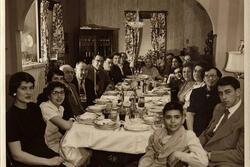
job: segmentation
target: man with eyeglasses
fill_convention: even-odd
[[[187,128],[194,131],[198,137],[205,129],[206,129],[212,117],[213,110],[214,108],[220,101],[219,95],[217,90],[216,85],[218,81],[221,77],[222,75],[220,71],[215,67],[209,67],[205,68],[205,74],[203,79],[205,83],[205,86],[198,88],[193,90],[190,97],[190,104],[188,108],[187,107],[187,112],[189,112],[189,120],[187,120],[189,123]]]
[[[104,70],[102,66],[103,58],[101,55],[96,55],[92,60],[92,64],[88,66],[88,73],[86,78],[90,80],[90,82],[85,84],[86,88],[87,102],[88,105],[92,105],[93,104],[95,99],[101,96],[106,89],[107,87],[110,83],[110,79],[106,72]]]

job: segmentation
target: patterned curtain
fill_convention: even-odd
[[[125,11],[125,52],[126,52],[128,56],[128,60],[132,61],[136,61],[137,58],[139,53],[140,35],[140,30],[136,28],[133,28],[128,25],[128,22],[137,20],[136,19],[136,12],[130,11],[132,12]]]
[[[166,13],[152,13],[152,15],[150,19],[151,25],[151,43],[154,50],[155,51],[159,52],[159,53],[167,51],[166,50],[166,31],[167,33],[166,24]]]
[[[51,6],[47,0],[42,0],[40,4],[40,33],[41,41],[40,45],[41,49],[41,61],[45,63],[46,63],[45,75],[49,70],[49,69],[57,67],[64,63],[64,56],[65,50],[64,37],[63,20],[63,16],[62,5],[59,3],[53,5],[53,9],[52,12],[48,10]]]
[[[48,20],[49,12],[48,8],[49,6],[49,2],[45,0],[42,0],[40,4],[40,33],[41,41],[40,39],[41,56],[42,62],[47,62],[49,58],[48,54],[49,52],[49,27]]]
[[[63,20],[63,16],[62,5],[58,3],[54,5],[52,15],[52,38],[51,45],[52,43],[51,52],[51,59],[52,57],[56,59],[62,63],[64,62],[65,46],[64,41],[64,37]]]

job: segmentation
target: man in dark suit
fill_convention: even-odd
[[[79,93],[81,103],[84,108],[88,107],[87,106],[86,86],[84,85],[88,84],[86,85],[90,84],[91,81],[87,78],[86,78],[88,73],[87,64],[81,61],[79,62],[77,62],[75,67],[75,71],[76,75],[75,82],[73,82],[75,85],[77,89],[78,95]]]
[[[62,70],[64,74],[65,87],[66,86],[67,88],[69,93],[67,97],[70,106],[74,115],[76,115],[76,116],[81,114],[85,111],[82,110],[84,109],[82,105],[81,104],[79,96],[77,92],[76,86],[72,83],[74,76],[74,70],[70,65],[66,64],[65,64],[60,67],[61,72]]]
[[[193,90],[190,97],[190,104],[188,108],[187,109],[187,119],[186,124],[187,122],[187,128],[194,131],[198,137],[205,129],[206,129],[212,117],[214,107],[220,102],[220,97],[219,99],[218,91],[216,86],[217,82],[221,77],[222,75],[220,71],[217,68],[213,67],[209,67],[205,68],[205,74],[204,76],[205,86],[198,88]]]
[[[207,128],[199,137],[201,143],[204,148],[208,153],[209,166],[229,167],[227,166],[236,167],[244,167],[244,105],[240,97],[240,84],[238,80],[230,76],[221,78],[218,82],[218,90],[220,97],[222,103],[217,104],[214,110],[212,119]]]
[[[114,53],[112,57],[113,62],[113,66],[112,64],[110,73],[111,77],[111,79],[113,82],[115,86],[118,82],[122,82],[123,81],[123,77],[122,72],[119,66],[120,60],[121,58],[119,53]]]
[[[93,103],[94,100],[102,95],[110,83],[110,81],[109,77],[102,67],[101,65],[103,60],[103,58],[101,55],[97,55],[93,58],[92,63],[92,64],[88,66],[88,73],[86,79],[87,79],[91,82],[86,82],[85,85],[86,90],[87,100],[88,105],[94,104]]]
[[[130,64],[127,60],[127,54],[125,52],[121,52],[120,55],[120,61],[118,65],[120,68],[124,79],[125,78],[126,78],[127,75],[132,75],[132,71],[130,67]]]

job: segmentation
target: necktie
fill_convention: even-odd
[[[81,80],[79,87],[79,91],[80,99],[81,102],[86,102],[86,96],[85,89],[84,80]]]
[[[80,81],[79,90],[79,94],[85,94],[84,87],[83,80]]]
[[[230,113],[228,109],[226,109],[224,113],[224,116],[217,129],[220,129],[218,128],[222,127],[223,124],[228,120],[228,116]]]

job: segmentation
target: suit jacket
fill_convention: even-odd
[[[81,104],[78,93],[77,92],[75,85],[71,83],[66,83],[65,85],[68,89],[69,94],[68,95],[67,97],[66,97],[74,115],[81,115],[84,111],[83,112],[84,107]]]
[[[95,94],[94,85],[94,70],[95,70],[93,66],[91,65],[89,66],[88,67],[88,74],[85,80],[85,85],[87,100],[88,105],[89,105],[93,104],[93,100],[96,98],[101,96],[106,89],[106,88],[110,83],[110,79],[107,73],[102,69],[100,69],[97,73],[96,79],[96,83],[98,88],[96,93]]]
[[[112,78],[110,78],[113,82],[115,86],[118,82],[122,82],[123,80],[123,76],[119,66],[118,66],[114,64],[115,65],[112,65],[110,73],[110,77]]]
[[[199,138],[205,150],[211,153],[211,158],[209,164],[209,166],[225,165],[235,167],[239,167],[244,166],[244,107],[243,102],[240,106],[230,118],[220,127],[213,133],[213,130],[219,121],[225,110],[226,109],[222,103],[221,103],[216,106],[214,110],[212,119],[207,129],[201,134]]]
[[[124,78],[128,75],[132,75],[132,73],[129,62],[127,61],[125,61],[122,67],[123,74],[123,78]]]

